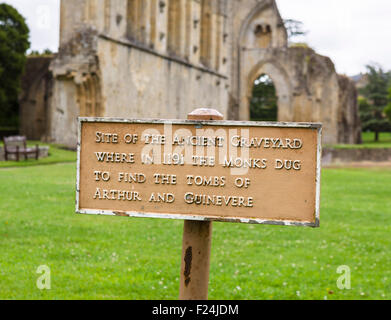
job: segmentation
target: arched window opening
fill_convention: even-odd
[[[219,12],[219,15],[217,16],[217,20],[215,36],[216,47],[215,50],[215,55],[214,68],[217,70],[219,70],[220,66],[220,61],[221,47],[221,43],[223,23],[223,19],[222,14],[221,16]]]
[[[254,33],[257,39],[257,44],[259,48],[261,48],[265,49],[270,47],[272,38],[272,29],[270,25],[267,25],[257,24],[254,29]]]
[[[201,0],[201,29],[200,46],[201,52],[200,50],[200,55],[201,63],[210,68],[211,60],[211,45],[212,37],[211,33],[212,25],[212,8],[210,0]]]
[[[151,0],[150,13],[150,46],[153,48],[155,46],[157,35],[157,27],[156,23],[157,15],[157,0]]]
[[[96,9],[96,5],[95,1],[92,1],[90,0],[87,4],[85,8],[85,20],[90,23],[94,22],[96,20],[97,14]]]
[[[277,107],[278,101],[274,84],[271,78],[265,74],[261,74],[254,82],[250,104],[250,119],[253,121],[277,121]]]
[[[111,1],[109,0],[105,0],[104,3],[104,30],[105,32],[109,32],[110,31],[111,17]]]
[[[150,12],[147,11],[148,7],[147,6],[147,1],[143,0],[140,0],[138,4],[138,13],[137,11],[138,27],[137,35],[136,37],[138,41],[142,43],[146,43],[147,41],[147,27],[150,23],[149,19],[147,19],[147,15],[148,17]]]
[[[260,37],[262,35],[263,31],[263,26],[258,24],[259,25],[256,25],[254,32],[254,34],[258,37]]]
[[[181,0],[169,0],[168,9],[168,35],[167,44],[169,52],[176,55],[180,55],[180,46],[181,34],[180,36],[181,28]]]
[[[92,106],[93,104],[92,98],[93,100],[92,90],[90,81],[86,81],[83,85],[84,86],[85,100],[85,106],[83,107],[85,115],[89,116],[93,116],[92,112],[93,108]]]
[[[147,11],[146,0],[128,0],[127,3],[127,38],[131,40],[143,43],[147,42],[146,29],[146,24],[150,22],[146,20]]]

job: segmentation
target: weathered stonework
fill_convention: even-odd
[[[331,165],[351,163],[368,162],[368,163],[381,162],[388,163],[388,166],[390,166],[391,160],[391,148],[367,148],[347,149],[333,148],[329,147],[325,147],[322,151],[322,165]]]
[[[72,146],[76,145],[77,127],[76,117],[81,116],[104,116],[130,118],[183,118],[196,107],[211,107],[220,111],[226,119],[249,120],[249,101],[254,80],[265,72],[273,79],[278,95],[278,121],[311,121],[324,123],[324,143],[348,142],[353,143],[360,141],[360,126],[357,115],[356,91],[349,79],[338,76],[330,59],[316,54],[313,50],[305,48],[288,48],[286,31],[274,0],[109,0],[62,0],[61,5],[60,51],[50,64],[50,73],[53,78],[50,105],[47,111],[48,125],[45,132],[48,140]]]

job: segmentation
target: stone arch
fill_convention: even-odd
[[[97,74],[91,74],[85,78],[83,82],[77,85],[77,98],[79,106],[79,116],[85,116],[96,117],[103,116],[104,112],[102,102],[101,93],[100,82],[99,78]]]
[[[266,61],[261,61],[253,67],[247,75],[241,94],[240,110],[239,110],[241,119],[246,120],[250,120],[250,101],[252,97],[252,90],[256,79],[263,74],[268,75],[272,80],[275,87],[278,101],[278,121],[289,121],[292,119],[291,100],[291,86],[288,75],[282,66],[278,62],[271,60]]]
[[[45,57],[29,57],[26,62],[24,74],[21,80],[21,93],[19,97],[20,132],[20,134],[26,135],[28,139],[35,140],[39,140],[46,137],[50,119],[48,112],[50,106],[52,94],[52,75],[49,71],[49,66],[53,56],[47,56]]]
[[[110,32],[111,18],[112,11],[111,8],[111,0],[104,0],[104,30],[106,33]]]
[[[25,135],[30,139],[40,140],[45,135],[47,127],[47,108],[48,90],[47,86],[49,85],[48,80],[48,74],[44,74],[36,78],[29,89],[25,94],[23,101],[23,108],[28,110],[21,110],[21,119],[22,125],[21,132]]]
[[[254,31],[254,34],[257,40],[257,46],[259,46],[259,48],[265,49],[270,47],[271,46],[272,34],[272,30],[270,25],[268,24],[256,24]]]
[[[185,36],[184,37],[184,55],[185,59],[189,60],[191,54],[192,38],[192,28],[194,24],[193,13],[193,5],[191,1],[186,1],[184,11],[185,17],[184,28],[183,26]]]
[[[150,25],[150,37],[149,35],[150,46],[152,49],[156,45],[157,35],[157,8],[158,0],[151,0],[150,3],[150,17],[149,21]]]
[[[137,26],[138,19],[137,14],[138,0],[128,0],[127,3],[127,22],[126,20],[127,26],[126,35],[129,39],[136,40]]]
[[[216,16],[215,31],[213,37],[214,37],[215,45],[215,55],[213,63],[213,66],[215,70],[219,70],[220,69],[221,61],[221,57],[223,48],[224,34],[224,27],[225,13],[227,8],[226,5],[227,5],[225,1],[217,1],[219,2],[215,3],[216,9]]]
[[[97,5],[96,0],[88,0],[85,7],[85,13],[84,11],[85,17],[85,21],[90,22],[90,23],[96,20],[97,18]]]
[[[266,74],[272,79],[275,86],[278,100],[278,121],[288,121],[292,118],[291,101],[291,84],[289,75],[285,68],[276,60],[274,52],[276,47],[280,48],[286,46],[287,42],[286,30],[283,26],[281,17],[274,1],[265,0],[256,4],[249,12],[242,24],[239,32],[238,43],[239,70],[238,85],[238,93],[239,99],[238,116],[240,120],[250,120],[250,101],[254,82],[261,74]]]

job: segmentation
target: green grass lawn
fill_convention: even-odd
[[[0,168],[19,167],[25,167],[38,165],[51,164],[61,163],[68,162],[72,162],[76,161],[76,153],[72,151],[64,149],[62,146],[54,144],[49,144],[40,142],[32,141],[28,141],[27,145],[32,147],[38,144],[41,146],[49,146],[49,156],[38,160],[32,159],[24,160],[22,156],[20,161],[0,161]],[[0,146],[3,147],[3,142],[0,142]]]
[[[380,133],[379,137],[379,141],[375,142],[375,136],[373,132],[363,132],[362,134],[362,138],[363,142],[362,144],[354,145],[355,144],[349,145],[343,144],[328,146],[340,149],[350,149],[355,148],[353,149],[362,148],[391,148],[391,133],[388,132]]]
[[[183,221],[82,215],[75,214],[75,163],[19,168],[0,169],[0,299],[177,299],[178,293]],[[214,223],[211,261],[209,299],[391,299],[391,169],[325,169],[322,176],[321,227],[317,229],[306,228],[222,223]],[[51,270],[51,290],[40,291],[35,285],[39,276],[36,272],[39,265],[48,265]],[[338,278],[337,267],[345,264],[351,268],[351,290],[338,290],[336,283]]]

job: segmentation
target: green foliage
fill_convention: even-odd
[[[29,40],[29,30],[23,17],[12,6],[2,3],[0,6],[0,125],[13,125],[17,124],[18,118],[18,96],[20,88],[20,79],[23,72],[26,58],[25,54],[30,45]]]
[[[391,75],[390,72],[385,72],[380,66],[374,65],[367,65],[368,77],[368,83],[365,87],[360,90],[360,93],[370,101],[372,105],[377,106],[385,106],[388,102],[388,96],[389,94],[388,89],[389,83],[391,79]]]
[[[255,82],[253,89],[252,96],[250,103],[250,116],[251,120],[256,121],[277,121],[277,101],[276,90],[274,85],[270,77],[266,75],[261,75]]]
[[[49,49],[48,48],[46,49],[41,52],[37,50],[32,50],[27,54],[30,56],[46,56],[51,55],[54,53]]]
[[[289,47],[292,48],[298,48],[313,49],[307,44],[309,43],[301,42],[297,42],[295,43],[290,43]]]
[[[32,147],[38,144],[41,146],[49,146],[49,156],[38,160],[32,159],[16,161],[0,161],[0,168],[23,167],[35,166],[40,165],[49,164],[53,164],[69,162],[76,162],[76,152],[65,149],[61,146],[53,144],[48,144],[40,142],[34,141],[28,141],[28,146]],[[0,142],[0,147],[4,143]]]
[[[391,120],[391,104],[389,104],[385,109],[385,111],[384,109],[386,115],[390,122]]]
[[[284,19],[283,22],[286,29],[287,30],[288,40],[292,40],[294,38],[299,36],[303,36],[307,34],[308,32],[309,31],[304,31],[303,26],[304,26],[303,22],[297,20],[291,19]]]
[[[183,221],[173,220],[80,215],[74,213],[76,164],[68,164],[38,166],[26,168],[0,169],[0,250],[1,254],[0,283],[0,299],[178,299],[179,277],[181,258]],[[213,223],[213,239],[211,255],[209,299],[391,299],[391,285],[391,242],[390,169],[327,169],[322,171],[321,227],[317,229],[307,228],[225,223]],[[36,283],[39,276],[36,272],[39,265],[47,265],[51,271],[51,290],[37,290]],[[348,290],[339,290],[336,283],[341,274],[336,273],[340,265],[348,265],[351,270],[352,288]]]
[[[380,149],[378,148],[385,149],[391,149],[391,132],[382,132],[378,134],[378,141],[374,141],[375,134],[372,132],[363,132],[362,135],[363,144],[344,144],[330,145],[326,145],[326,147],[329,147],[339,149]]]
[[[381,67],[373,65],[367,65],[368,73],[368,84],[360,90],[361,97],[359,99],[359,109],[362,126],[363,131],[370,131],[375,133],[375,140],[378,141],[378,134],[381,132],[386,132],[391,131],[391,123],[385,114],[385,109],[389,101],[389,95],[388,88],[391,78],[391,72],[384,72]]]

